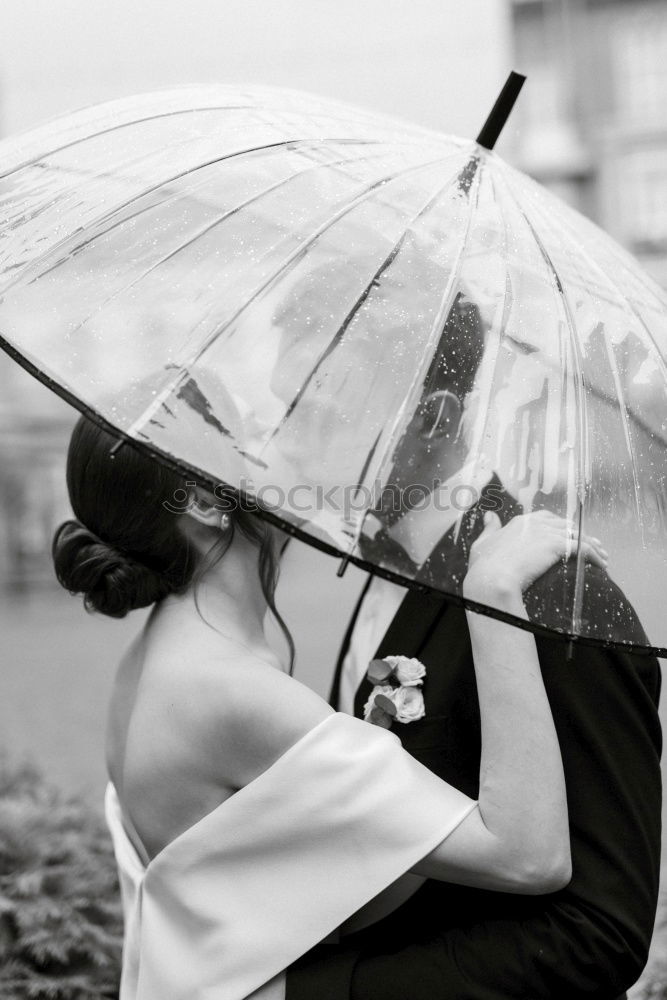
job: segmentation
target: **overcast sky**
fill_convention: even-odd
[[[475,135],[512,64],[506,0],[0,0],[0,133],[6,135],[72,109],[118,96],[181,84],[214,81],[275,84],[302,89],[359,103],[446,131]]]

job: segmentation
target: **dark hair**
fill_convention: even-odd
[[[258,547],[258,568],[263,594],[289,645],[291,666],[294,660],[294,645],[290,633],[275,606],[274,598],[278,569],[268,527],[260,518],[239,508],[230,512],[231,528],[201,560],[177,525],[177,518],[163,503],[186,488],[185,478],[128,444],[110,454],[118,439],[82,415],[72,432],[67,459],[67,484],[72,509],[77,519],[64,522],[55,533],[52,549],[55,571],[60,584],[73,594],[83,594],[85,609],[120,618],[132,610],[148,606],[172,593],[181,593],[224,555],[237,528]]]
[[[477,372],[483,356],[484,346],[484,328],[478,307],[467,300],[459,293],[455,299],[446,321],[440,341],[426,378],[424,396],[436,391],[445,389],[453,392],[461,402],[473,388]]]

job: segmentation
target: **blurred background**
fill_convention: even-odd
[[[349,101],[444,131],[475,136],[511,67],[529,78],[497,150],[593,219],[635,254],[657,281],[667,288],[667,3],[663,0],[274,0],[112,0],[3,0],[0,12],[0,136],[7,136],[82,106],[135,93],[194,83],[256,83],[287,86]],[[92,618],[55,583],[49,553],[54,526],[68,514],[63,461],[75,413],[2,354],[0,358],[0,603],[0,741],[14,757],[30,757],[64,790],[79,792],[99,804],[104,784],[103,731],[107,694],[120,651],[142,625],[139,611],[122,622]],[[354,568],[338,581],[335,561],[294,542],[288,552],[277,600],[298,641],[297,675],[325,694],[344,627],[364,577]],[[656,593],[656,616],[667,598]]]

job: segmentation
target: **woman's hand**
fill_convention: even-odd
[[[504,595],[513,600],[520,595],[537,579],[559,560],[572,555],[577,549],[577,536],[572,523],[548,511],[543,510],[515,517],[503,528],[497,514],[486,512],[484,529],[471,547],[468,571],[463,583],[463,596],[482,602]],[[584,534],[581,539],[581,553],[584,558],[606,569],[608,557],[599,539]]]

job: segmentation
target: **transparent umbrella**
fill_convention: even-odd
[[[442,593],[460,602],[466,552],[486,508],[505,518],[545,506],[603,540],[611,555],[610,572],[645,624],[649,640],[627,626],[626,599],[589,614],[586,594],[601,583],[573,545],[566,569],[530,608],[531,621],[516,624],[586,642],[627,645],[640,651],[667,652],[667,616],[656,614],[656,594],[667,594],[666,515],[667,481],[667,297],[628,254],[590,223],[476,141],[459,139],[290,91],[216,86],[142,96],[87,109],[0,144],[0,333],[3,347],[42,381],[122,439],[219,491],[222,485],[300,538],[397,581]]]

